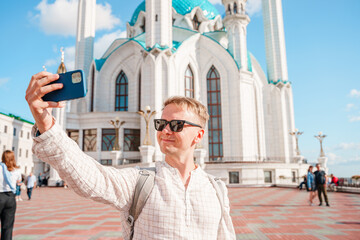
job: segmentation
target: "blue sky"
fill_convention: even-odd
[[[324,150],[329,159],[328,164],[331,173],[341,177],[347,177],[360,174],[360,46],[359,42],[360,36],[360,0],[337,1],[333,0],[305,0],[299,1],[283,0],[283,10],[289,79],[292,83],[293,90],[296,128],[305,133],[299,138],[300,153],[311,162],[315,162],[320,152],[319,141],[313,137],[320,131],[327,135],[324,141]],[[24,98],[28,83],[32,75],[42,70],[44,64],[49,72],[55,72],[60,62],[60,46],[65,48],[65,63],[69,70],[73,69],[75,49],[76,10],[77,0],[33,0],[26,1],[0,1],[0,29],[1,33],[0,44],[0,111],[17,115],[29,120],[34,121]],[[126,23],[141,0],[126,1],[122,0],[97,0],[97,25],[95,49],[95,57],[99,58],[114,38],[125,37]],[[248,0],[248,10],[251,20],[248,26],[248,48],[258,60],[266,73],[265,45],[260,0]],[[222,15],[224,9],[220,0],[210,0]]]

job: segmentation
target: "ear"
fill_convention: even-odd
[[[202,130],[199,130],[194,140],[195,143],[199,143],[202,139],[204,135],[204,131],[205,133],[204,129],[200,129]]]

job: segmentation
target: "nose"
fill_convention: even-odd
[[[168,134],[172,133],[172,132],[170,128],[170,123],[167,123],[165,127],[162,131],[162,133],[164,133]]]

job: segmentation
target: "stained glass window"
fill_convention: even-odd
[[[210,161],[215,161],[223,157],[223,150],[222,129],[221,106],[221,97],[220,80],[220,76],[218,72],[214,66],[212,66],[209,71],[207,75],[207,102],[209,115],[210,117],[208,122],[209,140],[209,157]]]
[[[116,88],[115,107],[115,111],[127,111],[128,109],[128,80],[126,74],[122,71],[121,71],[116,81]]]

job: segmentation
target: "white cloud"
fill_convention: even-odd
[[[4,86],[9,80],[10,82],[10,78],[0,78],[0,88],[3,84]]]
[[[121,23],[120,19],[111,14],[113,13],[112,12],[111,5],[107,3],[104,4],[106,5],[97,4],[96,11],[96,30],[103,30],[101,29],[109,30],[113,29],[113,28]]]
[[[221,0],[209,0],[209,2],[215,5],[216,4],[222,4]]]
[[[359,122],[360,120],[360,116],[353,116],[351,117],[350,117],[349,121],[352,122]]]
[[[357,98],[360,97],[360,90],[354,89],[353,88],[350,92],[350,96],[353,97]]]
[[[53,35],[72,36],[76,35],[77,20],[78,4],[78,0],[56,0],[52,3],[48,3],[48,0],[43,0],[37,5],[36,9],[39,13],[35,15],[34,19],[38,22],[42,30],[47,34]],[[107,3],[105,5],[97,4],[96,7],[96,30],[109,30],[113,28],[120,23],[120,19],[116,17],[112,14],[111,6]]]
[[[350,103],[346,105],[346,111],[350,111],[357,108],[355,104]]]
[[[347,163],[360,161],[360,157],[356,156],[356,157],[346,157],[336,155],[335,153],[330,152],[325,155],[328,157],[328,164],[331,165],[345,164]]]
[[[94,44],[94,58],[100,58],[115,39],[122,38],[126,37],[126,31],[119,31],[121,30],[106,34],[105,34],[97,40]],[[65,65],[68,71],[74,70],[75,68],[75,46],[71,46],[67,47],[64,47],[64,59]],[[54,66],[58,67],[61,61],[60,58],[60,53],[57,49],[55,52],[59,52],[59,57],[55,59],[50,59],[46,61],[44,65],[48,68],[49,67]]]
[[[328,158],[329,164],[336,162],[337,159],[338,161],[339,157],[337,155],[331,152],[329,152],[328,154],[327,152],[327,156]]]
[[[262,8],[261,0],[248,0],[247,4],[246,5],[246,11],[249,16],[255,15],[256,14],[260,12]]]
[[[64,59],[65,67],[66,65],[68,71],[74,70],[75,68],[75,46],[70,46],[72,47],[65,47],[64,50]]]
[[[112,42],[116,39],[121,38],[125,38],[126,36],[126,31],[121,31],[120,30],[107,34],[105,34],[95,42],[94,49],[94,57],[96,58],[100,58],[105,52]]]
[[[350,160],[352,162],[360,162],[360,156],[358,155],[359,156],[351,157]]]
[[[46,68],[49,67],[56,65],[57,63],[61,63],[60,62],[54,59],[49,59],[45,61],[44,65]]]
[[[336,150],[360,150],[360,143],[356,143],[352,142],[350,143],[341,143],[333,148]]]

